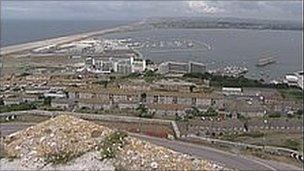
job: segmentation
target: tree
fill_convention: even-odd
[[[136,109],[136,111],[140,112],[139,113],[139,117],[150,118],[152,118],[154,116],[155,112],[149,112],[148,108],[143,104],[140,104]]]
[[[210,106],[204,114],[204,116],[217,116],[218,114],[218,112],[213,108],[211,107]]]
[[[51,97],[45,97],[44,100],[43,104],[47,106],[51,106]]]
[[[192,108],[185,111],[185,112],[189,118],[197,117],[202,115],[202,112],[197,109],[196,107],[192,107]]]
[[[146,97],[147,97],[146,93],[142,93],[140,96],[140,101],[142,102],[146,102]]]
[[[295,114],[300,116],[303,115],[303,109],[298,109],[300,110],[297,110]],[[1,102],[0,101],[0,103],[1,103]]]
[[[192,85],[189,87],[191,93],[192,91],[193,93],[193,91],[196,86]]]

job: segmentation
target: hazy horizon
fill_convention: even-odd
[[[1,10],[1,19],[7,20],[5,19],[40,20],[93,20],[139,20],[148,18],[171,17],[212,17],[216,18],[221,17],[226,18],[247,18],[273,20],[291,20],[302,21],[302,1],[38,1],[2,1]]]

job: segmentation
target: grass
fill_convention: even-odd
[[[303,91],[298,89],[293,89],[289,88],[291,89],[280,89],[278,90],[281,94],[283,98],[291,99],[296,100],[303,100]]]
[[[124,144],[124,138],[128,135],[122,132],[116,132],[106,137],[106,138],[101,144],[99,148],[100,149],[100,153],[101,159],[102,160],[109,158],[114,158],[116,155],[117,150],[123,146]],[[65,164],[72,160],[73,159],[81,155],[83,154],[81,154],[75,155],[69,152],[65,152],[65,153],[54,154],[49,156],[46,156],[46,160],[48,163],[57,164]]]
[[[20,104],[5,105],[1,105],[0,108],[0,113],[15,111],[26,110],[30,110],[35,109],[38,107],[33,103],[22,103]]]
[[[293,133],[295,134],[289,133],[283,133],[271,132],[267,133],[261,132],[254,132],[250,133],[243,133],[234,135],[234,134],[231,135],[225,134],[219,137],[220,139],[232,141],[237,142],[241,142],[250,144],[261,145],[274,146],[287,148],[300,151],[303,150],[302,144],[303,142],[302,137],[303,139],[303,135],[299,133]]]
[[[282,146],[283,147],[289,148],[295,150],[301,150],[301,143],[298,141],[294,139],[289,139],[285,140]]]

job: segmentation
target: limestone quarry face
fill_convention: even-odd
[[[128,135],[91,122],[67,115],[61,115],[5,137],[2,141],[4,150],[5,157],[0,160],[1,170],[26,170],[30,169],[51,170],[113,170],[117,169],[126,170],[205,170],[225,170],[225,169],[209,161],[207,161],[184,154],[179,153],[166,148],[162,147],[128,136]]]

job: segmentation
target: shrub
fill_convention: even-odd
[[[269,114],[268,113],[268,117],[271,118],[280,118],[281,116],[281,114],[277,112]]]

